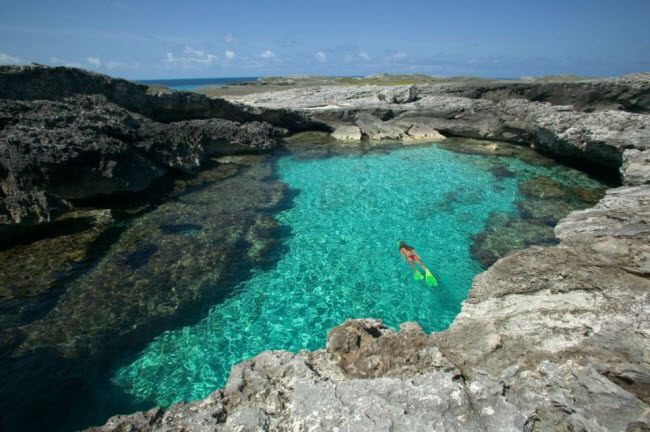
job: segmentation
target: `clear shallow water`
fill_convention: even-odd
[[[289,250],[271,270],[255,270],[253,277],[239,285],[234,295],[212,308],[206,318],[195,325],[163,333],[154,339],[133,362],[116,371],[111,381],[138,400],[148,400],[160,405],[201,398],[224,385],[232,365],[268,349],[311,350],[324,347],[328,330],[348,318],[375,317],[394,328],[401,322],[416,320],[426,332],[443,330],[449,326],[458,312],[474,277],[482,268],[469,254],[470,236],[481,231],[490,212],[516,212],[514,201],[519,198],[516,180],[540,174],[549,175],[561,181],[594,186],[592,181],[565,168],[531,166],[513,158],[496,158],[452,153],[432,146],[392,151],[384,154],[305,160],[284,157],[277,162],[280,179],[299,192],[292,207],[275,216],[280,223],[291,228],[291,235],[284,239]],[[439,281],[439,288],[432,289],[422,281],[415,281],[407,264],[400,259],[396,245],[398,237],[414,246]],[[517,178],[497,178],[487,170],[496,162],[517,173]]]

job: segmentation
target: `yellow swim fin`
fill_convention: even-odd
[[[426,270],[426,284],[429,286],[437,287],[438,283],[435,277],[431,274],[429,270]]]

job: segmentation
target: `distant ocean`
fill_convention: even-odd
[[[232,82],[255,81],[258,77],[230,77],[226,78],[212,78],[190,79],[167,79],[145,80],[136,80],[136,82],[147,85],[163,85],[175,90],[190,90],[205,86],[222,86]]]

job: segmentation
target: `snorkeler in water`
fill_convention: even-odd
[[[416,262],[425,272],[427,285],[433,286],[437,286],[437,282],[434,276],[430,272],[427,268],[422,262],[420,257],[417,253],[413,247],[408,245],[403,241],[397,240],[399,251],[403,259],[410,265],[414,272],[413,277],[417,280],[421,280],[425,278],[419,270],[415,266]]]

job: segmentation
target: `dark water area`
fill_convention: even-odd
[[[324,346],[326,330],[348,318],[378,317],[392,327],[402,321],[418,320],[427,331],[441,331],[453,321],[476,273],[512,250],[535,244],[554,244],[553,225],[568,212],[593,205],[604,193],[606,184],[523,147],[468,140],[449,140],[446,144],[415,146],[411,148],[350,150],[335,148],[325,142],[319,147],[294,145],[289,152],[269,156],[256,155],[228,156],[212,160],[197,176],[180,177],[145,194],[85,202],[86,208],[1,250],[0,258],[0,431],[40,430],[69,431],[106,423],[108,417],[204,397],[224,384],[231,365],[267,349],[314,349]],[[413,279],[392,249],[397,235],[412,241],[426,261],[433,263],[442,289],[434,292]],[[415,180],[406,184],[398,173],[407,169]]]
[[[256,81],[258,77],[226,77],[224,78],[198,78],[176,79],[136,80],[136,82],[147,85],[162,85],[174,90],[190,90],[205,86],[221,86],[236,82]]]
[[[112,213],[82,212],[83,227],[96,224],[96,233],[67,228],[53,227],[54,232],[24,237],[0,257],[2,283],[0,327],[0,425],[2,430],[71,430],[104,423],[109,415],[150,408],[156,404],[152,401],[136,401],[110,381],[113,371],[141,349],[143,344],[162,331],[193,324],[207,313],[210,305],[224,301],[240,282],[249,278],[252,267],[269,267],[282,252],[282,238],[288,235],[287,229],[274,225],[271,215],[291,205],[292,194],[276,183],[272,160],[264,156],[241,156],[215,162],[194,178],[179,179],[172,185],[161,186],[147,204],[144,196],[111,199]],[[43,275],[25,274],[24,260],[35,260],[34,268],[50,268]],[[237,188],[258,192],[238,195]],[[97,223],[98,216],[109,219],[103,223]],[[67,261],[56,260],[70,254]],[[187,212],[188,203],[194,210]],[[51,277],[57,271],[61,277]]]

